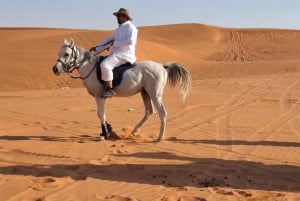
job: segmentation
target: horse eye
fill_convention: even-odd
[[[64,56],[67,57],[70,55],[67,53],[65,53]]]

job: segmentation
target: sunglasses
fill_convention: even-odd
[[[118,14],[117,17],[127,17],[127,15],[123,14]]]

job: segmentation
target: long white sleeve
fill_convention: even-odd
[[[136,28],[132,26],[127,26],[129,27],[125,27],[123,30],[117,31],[115,32],[115,36],[114,47],[120,47],[130,45],[135,45],[135,44],[137,40],[137,34],[138,32]]]
[[[115,31],[113,35],[114,42],[111,50],[111,54],[115,54],[127,60],[128,62],[133,63],[136,61],[135,48],[135,47],[137,40],[138,31],[136,27],[129,21],[128,21],[123,24],[120,25]]]
[[[109,47],[110,45],[110,43],[113,39],[114,41],[114,34],[111,35],[107,38],[102,41],[97,45],[96,46],[96,51],[101,51]]]
[[[111,50],[110,54],[114,54],[122,58],[131,63],[133,63],[136,61],[135,48],[135,47],[137,40],[138,31],[136,27],[129,21],[127,21],[119,26],[114,32],[113,34],[99,43],[96,47],[96,51],[101,51],[109,47],[110,43],[110,41],[114,41]]]

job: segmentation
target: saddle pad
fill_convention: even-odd
[[[113,71],[113,87],[117,87],[121,83],[123,76],[124,72],[129,69],[135,66],[135,64],[126,63],[114,68]],[[99,81],[103,84],[104,84],[104,82],[101,77],[102,77],[101,74],[100,63],[101,63],[103,59],[99,59],[99,60],[96,65],[97,65],[97,76]]]

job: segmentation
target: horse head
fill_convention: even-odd
[[[59,56],[56,63],[53,67],[53,70],[54,74],[59,75],[63,72],[70,72],[72,68],[73,67],[75,66],[77,58],[77,52],[75,44],[74,46],[74,41],[72,37],[69,42],[68,40],[64,38],[63,42],[62,47],[58,55]]]

